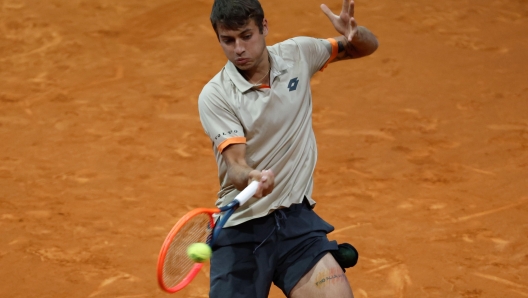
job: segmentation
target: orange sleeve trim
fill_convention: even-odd
[[[330,57],[325,64],[320,70],[321,71],[323,71],[328,65],[330,63],[335,59],[338,53],[338,45],[337,41],[333,38],[328,38],[327,40],[331,43],[332,47],[332,52]]]
[[[244,137],[233,137],[225,140],[217,146],[219,147],[217,148],[220,153],[228,146],[232,144],[245,144],[246,142],[246,138]]]

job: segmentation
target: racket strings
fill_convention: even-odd
[[[211,231],[209,227],[210,221],[210,217],[208,214],[202,213],[191,218],[176,234],[170,244],[164,261],[163,272],[163,280],[166,286],[173,287],[179,284],[188,274],[195,264],[187,255],[187,248],[192,244],[198,242],[206,243]]]

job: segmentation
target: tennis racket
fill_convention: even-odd
[[[185,287],[194,279],[204,264],[195,262],[187,256],[187,249],[191,244],[199,242],[206,243],[212,247],[221,230],[229,218],[235,211],[239,207],[248,201],[254,195],[258,188],[258,181],[254,181],[236,196],[234,200],[224,207],[218,208],[198,208],[189,212],[180,219],[170,231],[163,244],[158,258],[157,271],[158,283],[163,290],[170,293],[175,293]],[[215,222],[212,215],[223,213],[219,219]]]

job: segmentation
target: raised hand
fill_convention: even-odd
[[[336,30],[338,32],[345,36],[350,43],[354,37],[357,33],[358,27],[354,17],[354,0],[343,0],[343,4],[341,13],[339,15],[335,15],[325,4],[321,4],[321,9],[326,15],[332,23]]]

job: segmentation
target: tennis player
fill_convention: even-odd
[[[270,31],[259,0],[214,0],[210,20],[227,59],[226,65],[204,87],[199,97],[199,114],[205,131],[212,141],[218,168],[221,188],[218,194],[217,206],[225,206],[252,180],[261,181],[256,196],[234,213],[219,236],[213,248],[210,277],[210,298],[230,297],[263,298],[268,296],[272,282],[288,297],[296,298],[353,297],[352,290],[343,269],[350,265],[337,263],[338,244],[326,237],[334,228],[318,216],[313,210],[315,203],[312,197],[313,177],[317,156],[317,149],[312,124],[312,102],[310,79],[316,72],[321,71],[330,63],[369,55],[377,49],[378,43],[374,35],[364,27],[358,26],[354,18],[354,2],[349,0],[344,0],[341,14],[335,15],[324,3],[321,8],[341,36],[326,39],[307,37],[296,37],[270,46],[266,46],[266,37]]]

